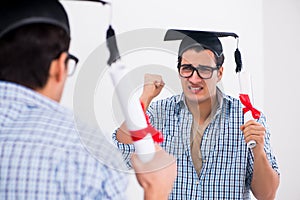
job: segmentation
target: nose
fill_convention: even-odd
[[[194,71],[191,77],[187,79],[191,82],[194,83],[202,82],[204,80],[198,75],[197,71]]]

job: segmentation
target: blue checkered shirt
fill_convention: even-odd
[[[109,166],[102,163],[97,158],[101,157],[109,162],[111,157],[115,159],[119,156],[114,157],[112,149],[108,149],[103,140],[98,147],[103,153],[99,156],[93,156],[83,144],[74,121],[73,114],[55,102],[31,90],[16,84],[0,81],[0,199],[92,199],[125,199],[124,194],[128,181],[126,176],[118,170],[114,170]],[[120,162],[124,162],[119,152]]]
[[[240,126],[244,123],[243,119],[242,106],[240,101],[222,93],[221,92],[222,104],[210,123],[204,132],[201,145],[203,164],[199,177],[193,165],[190,149],[190,137],[193,118],[186,105],[184,99],[184,95],[178,95],[162,100],[156,101],[149,106],[147,113],[153,126],[162,132],[164,137],[164,141],[161,145],[166,151],[174,155],[177,159],[178,174],[172,192],[168,199],[181,200],[194,200],[198,199],[221,200],[246,199],[250,199],[250,186],[252,178],[254,158],[251,150],[247,148]],[[279,173],[275,157],[271,150],[269,129],[267,129],[265,136],[265,151],[268,159],[273,169]],[[113,140],[121,152],[129,167],[130,154],[135,150],[133,144],[123,144],[116,141],[116,131],[113,135]],[[259,122],[266,126],[266,121],[264,116],[262,115]]]

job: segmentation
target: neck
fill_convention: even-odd
[[[202,102],[196,102],[186,101],[188,107],[193,116],[194,120],[198,122],[200,125],[204,123],[209,117],[214,109],[216,109],[217,103],[217,96],[215,95],[206,101]]]
[[[35,89],[35,91],[46,97],[47,97],[57,102],[61,102],[60,101],[62,94],[62,89],[64,89],[57,84],[53,84],[51,81],[47,81],[46,85],[43,88]]]

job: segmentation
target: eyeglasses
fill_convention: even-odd
[[[74,73],[76,69],[77,64],[79,61],[79,59],[73,55],[69,53],[68,52],[68,56],[66,61],[68,69],[68,76],[72,76]]]
[[[194,71],[196,71],[198,76],[202,79],[210,79],[212,76],[214,70],[218,70],[220,68],[218,67],[213,68],[213,67],[199,65],[198,67],[194,67],[193,65],[189,64],[182,64],[179,69],[179,73],[181,77],[185,78],[189,78],[193,76]]]

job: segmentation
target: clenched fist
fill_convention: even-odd
[[[159,95],[163,88],[165,84],[162,78],[162,76],[155,74],[145,74],[144,77],[144,85],[142,94],[140,98],[140,99],[143,103],[146,110],[148,106],[153,99],[154,98]]]

